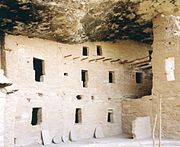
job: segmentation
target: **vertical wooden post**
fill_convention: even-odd
[[[161,114],[162,108],[162,100],[160,95],[159,100],[159,147],[161,147],[161,136],[162,122]]]
[[[153,147],[155,147],[155,131],[157,123],[157,116],[159,115],[156,114],[153,128],[153,135],[152,133],[153,137]]]

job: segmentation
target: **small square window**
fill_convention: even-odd
[[[68,73],[64,73],[64,76],[68,76]]]
[[[143,75],[141,72],[136,72],[136,83],[138,84],[142,83]]]
[[[83,47],[82,54],[84,56],[88,56],[88,47]]]

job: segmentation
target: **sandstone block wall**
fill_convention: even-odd
[[[180,75],[179,77],[180,71],[179,69],[180,61],[179,53],[180,49],[180,17],[159,15],[154,20],[154,33],[153,52],[152,61],[153,79],[153,83],[152,96],[136,100],[127,100],[123,101],[122,106],[122,124],[123,132],[128,133],[126,134],[131,134],[131,124],[135,117],[142,116],[151,116],[151,121],[153,126],[154,119],[156,114],[160,115],[159,114],[159,98],[163,99],[162,100],[162,136],[168,138],[175,138],[179,139],[180,135],[180,93],[179,89],[180,85]],[[167,64],[166,62],[168,58],[174,59],[172,63],[171,62]],[[159,126],[157,124],[156,136],[158,131]]]
[[[151,96],[147,96],[139,99],[127,99],[122,101],[122,129],[123,133],[127,134],[130,137],[132,137],[133,133],[132,135],[132,122],[137,118],[135,117],[140,117],[151,116],[152,114],[152,100]]]
[[[132,41],[120,41],[116,43],[104,42],[96,42],[92,43],[88,42],[83,44],[72,45],[62,44],[56,42],[34,38],[19,36],[6,35],[5,40],[5,48],[4,52],[6,59],[6,71],[7,77],[11,78],[17,86],[19,90],[19,94],[16,98],[17,101],[15,119],[15,133],[14,137],[17,145],[23,145],[37,142],[41,144],[41,130],[44,129],[48,130],[51,139],[56,136],[68,135],[70,131],[75,132],[78,139],[83,138],[92,138],[96,127],[102,127],[105,136],[110,136],[122,133],[121,124],[121,99],[130,94],[136,96],[146,92],[142,92],[148,82],[148,79],[144,79],[142,84],[137,85],[135,81],[135,71],[130,70],[131,76],[127,75],[127,70],[124,65],[117,62],[104,61],[99,58],[117,60],[118,59],[122,61],[127,60],[132,60],[146,56],[148,56],[148,50],[150,47],[146,45]],[[44,60],[45,74],[43,76],[44,82],[37,82],[34,80],[35,74],[33,67],[33,57]],[[41,106],[42,110],[42,123],[39,125],[31,126],[32,113],[32,108],[36,108]],[[81,80],[81,70],[88,70],[88,88],[83,88],[83,83]],[[75,114],[76,108],[81,108],[82,112],[82,122],[78,124],[75,124]],[[108,78],[109,71],[114,71],[114,83],[109,83]],[[107,122],[108,112],[109,110],[113,111],[113,123]],[[89,53],[87,57],[82,55],[82,50],[83,46],[88,47]],[[97,44],[102,47],[102,56],[97,56],[96,49]],[[83,99],[79,100],[75,96],[81,95]]]
[[[154,94],[156,100],[160,97],[162,98],[162,130],[164,137],[179,138],[180,136],[180,93],[179,89],[180,85],[179,83],[180,81],[180,75],[179,77],[180,71],[179,69],[180,59],[179,53],[180,49],[180,17],[174,16],[170,16],[158,15],[154,20],[154,32],[153,55],[153,90],[153,94]],[[171,58],[175,59],[174,60],[172,64],[171,62],[167,64],[166,60]],[[168,78],[170,77],[174,77],[174,80]]]

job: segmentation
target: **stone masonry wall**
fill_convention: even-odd
[[[34,38],[19,36],[6,35],[5,40],[5,48],[7,77],[11,78],[18,88],[20,93],[17,97],[17,102],[15,120],[15,135],[14,137],[17,145],[23,145],[37,142],[42,143],[40,133],[42,129],[48,130],[51,139],[56,136],[68,135],[70,131],[75,132],[78,139],[83,138],[92,138],[95,128],[99,126],[103,128],[104,136],[110,136],[119,134],[122,132],[121,127],[121,99],[125,96],[129,94],[136,96],[142,94],[142,89],[147,89],[145,83],[148,83],[147,79],[143,80],[147,82],[137,86],[134,75],[135,71],[130,71],[133,76],[128,76],[123,64],[119,64],[119,62],[110,62],[111,60],[103,61],[102,57],[105,59],[111,58],[116,61],[118,58],[122,61],[127,60],[133,60],[137,58],[141,58],[148,55],[148,50],[150,46],[132,41],[120,41],[115,43],[107,42],[96,42],[92,43],[88,42],[83,44],[72,45],[62,44],[56,42]],[[44,82],[35,82],[34,77],[35,73],[33,69],[33,57],[34,57],[44,60],[45,66],[45,75],[43,76]],[[33,126],[31,125],[32,111],[33,107],[42,107],[42,124]],[[88,70],[88,88],[82,88],[81,74],[81,70]],[[82,108],[82,123],[78,124],[75,124],[75,108]],[[107,122],[108,109],[113,109],[113,123]],[[108,78],[109,71],[114,71],[115,79],[114,83],[109,83]],[[88,47],[89,51],[89,56],[82,56],[82,46]],[[98,45],[102,46],[102,56],[96,56],[96,46]],[[82,95],[82,100],[77,100],[76,95]],[[129,90],[125,88],[129,86]]]
[[[180,75],[179,77],[180,72],[179,68],[180,62],[180,57],[179,53],[180,49],[180,17],[174,16],[169,16],[159,15],[154,20],[154,32],[153,55],[153,91],[154,97],[155,95],[154,101],[159,101],[155,99],[162,98],[162,132],[164,136],[164,137],[173,138],[179,138],[180,136],[180,92],[179,88],[180,84]],[[168,61],[168,62],[166,61],[170,59],[174,59],[172,63]]]
[[[132,125],[133,119],[134,121],[136,117],[140,117],[151,116],[152,114],[152,100],[151,96],[147,96],[139,99],[126,99],[122,101],[122,129],[123,133],[129,135],[127,136],[132,137]]]
[[[168,138],[175,138],[179,139],[180,135],[180,89],[179,91],[180,83],[180,75],[179,77],[180,72],[179,68],[180,62],[180,17],[159,15],[154,20],[154,32],[153,55],[152,59],[153,77],[153,85],[152,96],[143,98],[138,100],[127,100],[122,103],[122,124],[123,132],[131,134],[131,126],[132,120],[139,116],[151,116],[152,126],[153,124],[156,113],[159,115],[159,98],[163,99],[162,100],[162,136]],[[166,63],[168,59],[174,59],[172,63]],[[157,127],[156,134],[158,131],[159,125]]]

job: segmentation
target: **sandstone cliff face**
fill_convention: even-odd
[[[118,39],[130,39],[140,41],[147,43],[152,43],[152,18],[160,13],[180,15],[179,6],[180,8],[180,1],[176,0],[106,0],[2,0],[0,3],[0,24],[1,26],[0,31],[9,33],[13,34],[17,34],[26,35],[30,37],[37,37],[44,38],[66,43],[74,43],[88,41],[114,41]]]

